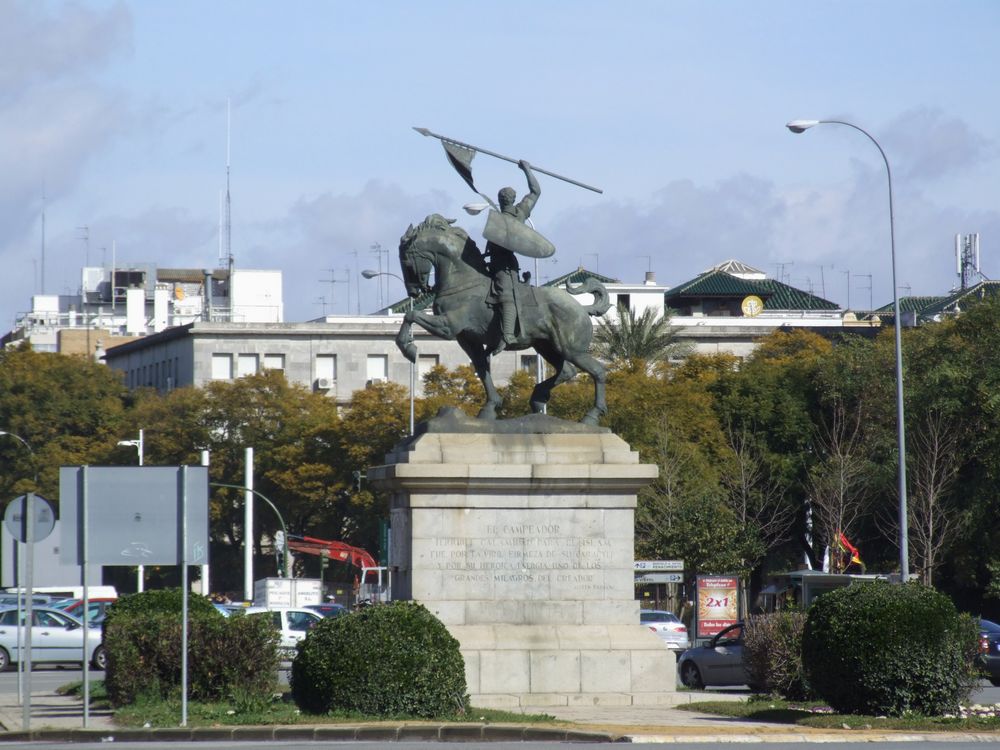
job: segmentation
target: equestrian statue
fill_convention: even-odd
[[[410,362],[418,358],[412,330],[414,323],[441,339],[457,341],[470,359],[485,389],[486,401],[477,416],[493,420],[502,401],[493,383],[490,368],[491,357],[505,350],[534,349],[553,368],[553,375],[535,385],[530,401],[533,413],[542,413],[554,387],[572,378],[578,370],[588,373],[594,381],[594,404],[581,421],[595,426],[606,411],[606,367],[589,353],[594,328],[588,316],[602,316],[610,307],[609,296],[603,284],[592,278],[567,289],[532,286],[519,276],[518,255],[538,258],[550,256],[556,248],[527,223],[541,191],[534,170],[592,190],[599,190],[509,158],[418,129],[419,133],[440,139],[451,162],[474,191],[470,164],[476,151],[519,164],[526,177],[530,192],[518,203],[513,188],[506,187],[499,191],[497,204],[482,194],[491,207],[484,233],[487,242],[484,254],[465,231],[438,213],[429,216],[415,227],[411,224],[400,240],[399,251],[402,276],[411,299],[433,292],[433,312],[408,310],[395,342]],[[592,295],[593,303],[583,307],[572,296],[587,293]]]

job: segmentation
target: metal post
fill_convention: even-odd
[[[34,527],[32,515],[34,510],[34,492],[29,492],[25,499],[22,516],[22,537],[25,541],[25,576],[26,610],[24,649],[21,655],[25,665],[25,694],[22,706],[22,728],[26,731],[30,730],[31,703],[32,661],[31,657],[32,645],[33,603],[33,568],[34,546]]]
[[[187,466],[182,466],[180,475],[181,535],[182,611],[182,634],[181,675],[182,701],[181,726],[187,726],[188,710],[188,600],[189,593],[188,572],[188,529],[187,506]]]
[[[249,447],[245,449],[245,485],[244,544],[244,601],[252,601],[254,596],[253,587],[253,456],[253,448]]]
[[[415,397],[416,363],[410,360],[410,370],[409,405],[410,409],[409,426],[409,433],[411,436],[415,434]],[[380,276],[393,277],[399,280],[405,287],[406,283],[404,279],[397,274],[386,271],[377,271],[366,269],[361,272],[362,276],[367,279],[372,279]],[[413,296],[408,297],[408,309],[411,314],[413,310]]]

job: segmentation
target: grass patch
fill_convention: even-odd
[[[406,716],[388,717],[374,717],[352,712],[334,712],[324,715],[301,713],[287,694],[278,695],[270,702],[245,701],[238,699],[214,703],[188,702],[188,725],[194,727],[309,724],[343,724],[429,721],[425,719]],[[130,705],[114,710],[114,721],[120,727],[177,727],[181,714],[181,701],[179,695],[166,700],[143,698]],[[525,714],[499,710],[474,707],[466,714],[435,717],[434,722],[476,722],[489,724],[520,723],[544,724],[557,722],[554,717],[544,714]],[[92,681],[90,691],[91,705],[95,707],[109,707],[103,681]],[[73,682],[56,689],[59,694],[82,696],[82,682]]]
[[[971,731],[990,732],[1000,731],[1000,716],[930,717],[913,714],[896,717],[888,717],[836,714],[828,707],[818,702],[801,703],[779,700],[756,699],[748,701],[709,701],[678,705],[676,709],[708,713],[746,720],[786,724],[817,728],[840,729],[865,729],[923,731]]]

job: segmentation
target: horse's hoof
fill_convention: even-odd
[[[477,416],[478,419],[487,420],[496,420],[496,412],[495,408],[491,405],[485,405],[479,412]]]
[[[581,424],[584,424],[592,426],[598,426],[599,424],[600,412],[595,410],[595,411],[588,412],[586,416],[581,420]]]

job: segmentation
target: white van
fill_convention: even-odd
[[[84,586],[56,586],[34,587],[32,591],[33,595],[46,595],[53,601],[61,599],[83,599]],[[109,599],[118,597],[117,591],[114,586],[100,585],[87,586],[88,599]],[[25,589],[9,588],[5,591],[11,594],[26,593]]]

